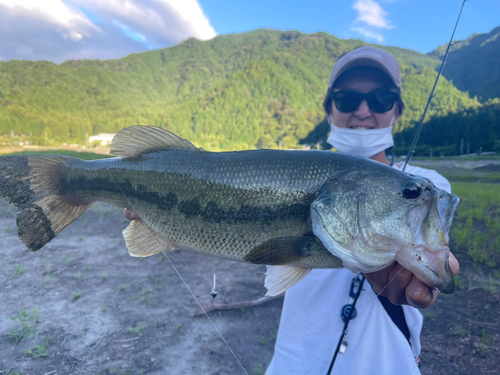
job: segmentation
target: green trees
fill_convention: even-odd
[[[202,42],[192,38],[174,47],[128,56],[118,60],[101,61],[97,60],[68,61],[60,65],[42,61],[35,62],[19,61],[0,62],[0,134],[31,135],[31,142],[43,143],[46,138],[70,143],[83,143],[87,137],[102,132],[112,133],[133,124],[149,124],[164,127],[208,149],[221,150],[273,147],[296,148],[324,119],[322,104],[330,71],[338,56],[364,44],[358,40],[341,40],[325,33],[305,34],[294,31],[257,30],[243,34],[224,35]],[[408,108],[396,131],[410,129],[419,118],[436,74],[435,69],[439,62],[429,56],[412,51],[393,47],[386,47],[401,63],[403,74],[404,99]],[[480,107],[478,101],[459,91],[449,82],[442,79],[428,116],[441,118],[450,114]],[[272,140],[285,129],[279,139]]]

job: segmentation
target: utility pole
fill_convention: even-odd
[[[461,141],[460,156],[464,155],[463,154],[463,146],[464,140],[462,137]]]

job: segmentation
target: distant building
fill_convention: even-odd
[[[99,134],[91,136],[88,138],[88,142],[91,143],[96,142],[100,142],[100,144],[104,146],[110,144],[112,140],[116,134],[114,133],[99,133]]]

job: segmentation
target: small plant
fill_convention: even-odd
[[[81,272],[78,272],[77,276],[76,276],[79,282],[80,280],[80,282],[83,281],[83,277]]]
[[[123,284],[119,286],[119,290],[123,292],[124,291],[126,290],[127,285]]]
[[[268,342],[267,338],[263,337],[265,336],[260,336],[258,339],[259,344],[265,346]]]
[[[66,265],[68,265],[70,262],[69,258],[69,254],[63,254],[63,263]]]
[[[107,310],[107,307],[103,306],[105,307],[102,307],[102,312],[105,312],[103,313],[107,312],[108,308]]]
[[[178,331],[179,330],[183,327],[182,326],[180,323],[176,323],[175,327]]]
[[[26,268],[24,266],[16,264],[15,267],[16,278],[21,276],[26,272]]]
[[[7,337],[14,339],[16,343],[20,342],[23,338],[31,336],[35,333],[35,327],[38,322],[38,311],[33,307],[31,311],[27,311],[23,309],[19,315],[11,318],[15,322],[21,326],[14,328],[7,332]]]
[[[492,340],[486,332],[486,329],[484,328],[483,327],[481,339],[480,340],[483,345],[488,345],[492,343]]]
[[[127,328],[128,332],[134,333],[135,334],[140,335],[142,331],[147,325],[145,322],[141,322],[136,325],[136,327],[131,327]]]
[[[73,299],[76,300],[80,299],[83,295],[83,292],[81,291],[77,291],[79,292],[74,292],[72,295]]]
[[[460,326],[455,326],[453,332],[455,335],[461,338],[463,338],[467,336],[468,334],[467,330]]]
[[[498,282],[490,276],[489,277],[489,285],[488,289],[491,293],[495,293]]]
[[[259,363],[260,364],[255,364],[252,369],[253,374],[256,375],[264,375],[265,373],[265,368]]]
[[[33,356],[36,359],[45,357],[49,356],[49,351],[48,353],[47,346],[49,341],[49,337],[45,337],[44,342],[41,344],[36,346],[30,350],[29,349],[26,353]]]
[[[458,275],[457,275],[455,276],[454,277],[454,282],[457,289],[463,289],[464,279]]]

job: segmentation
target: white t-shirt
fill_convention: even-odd
[[[352,279],[356,274],[346,269],[314,269],[301,281],[286,292],[276,344],[273,358],[266,371],[266,375],[325,375],[329,367],[343,329],[344,323],[341,317],[342,306],[350,303],[349,293]],[[332,374],[345,375],[351,374],[360,375],[414,375],[421,374],[414,360],[420,353],[420,334],[423,322],[422,314],[417,309],[410,306],[402,306],[405,317],[410,333],[410,346],[407,339],[391,319],[374,292],[369,282],[365,281],[363,288],[356,305],[357,316],[349,322],[347,337],[348,346],[343,354],[339,353],[333,367]],[[448,181],[435,171],[407,165],[406,172],[428,178],[438,187],[451,193],[451,187]],[[402,169],[404,163],[398,163],[393,166],[398,169]]]

